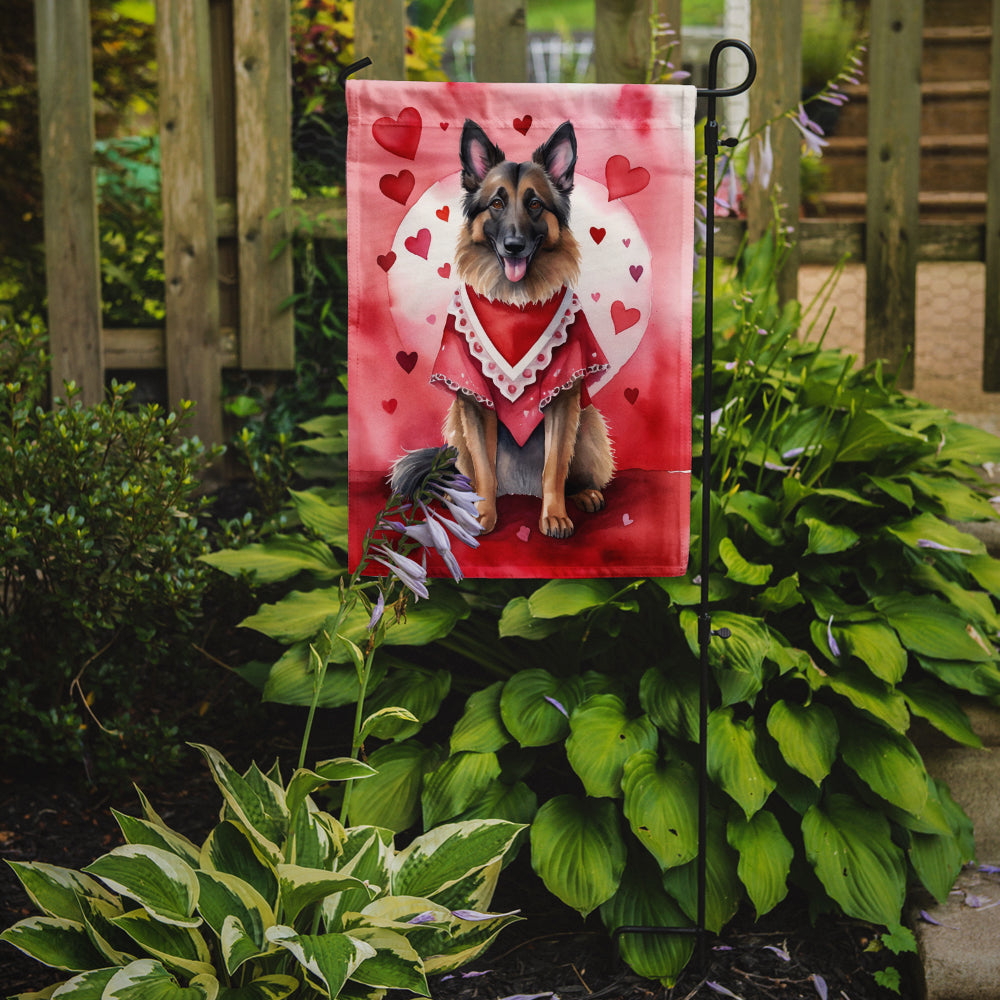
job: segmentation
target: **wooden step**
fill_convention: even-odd
[[[953,25],[958,21],[966,25],[989,25],[991,21],[991,0],[923,0],[924,4],[924,28]]]
[[[965,80],[988,80],[990,75],[990,51],[992,32],[990,25],[964,26],[942,26],[925,28],[923,35],[923,52],[921,64],[921,78],[926,83]]]
[[[919,217],[923,220],[943,220],[981,223],[985,219],[986,192],[919,192]],[[849,192],[830,192],[817,196],[815,200],[824,216],[834,218],[864,220],[866,215],[867,196],[863,191]]]

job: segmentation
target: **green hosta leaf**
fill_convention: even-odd
[[[925,888],[942,904],[946,901],[965,860],[957,839],[953,834],[928,834],[915,832],[910,834],[909,858],[913,867]]]
[[[754,598],[757,607],[763,612],[770,612],[775,613],[787,610],[805,602],[799,588],[799,576],[797,572],[782,579],[775,585],[764,590]]]
[[[393,671],[372,693],[366,701],[366,708],[372,712],[389,708],[403,708],[415,716],[414,721],[398,721],[390,725],[385,724],[381,727],[380,738],[406,739],[416,734],[422,725],[435,717],[444,698],[450,689],[451,675],[446,671],[411,667]]]
[[[808,777],[818,786],[829,773],[835,760],[839,736],[836,720],[832,711],[824,705],[814,702],[806,706],[778,699],[773,705],[767,718],[767,729],[780,747],[782,756],[789,765]]]
[[[391,885],[394,894],[419,896],[433,899],[464,878],[500,861],[513,844],[522,826],[499,820],[478,820],[442,825],[419,836],[394,858]]]
[[[549,619],[576,615],[607,603],[618,591],[612,582],[604,580],[580,579],[560,579],[550,581],[537,590],[528,598],[529,608],[534,618]]]
[[[779,903],[788,894],[787,880],[795,850],[783,833],[775,815],[762,809],[749,820],[742,817],[731,819],[726,830],[729,845],[739,852],[737,872],[755,908],[758,919]]]
[[[283,915],[288,920],[294,921],[304,908],[329,896],[350,889],[358,889],[367,890],[362,881],[352,876],[338,872],[321,870],[286,864],[278,864],[277,869],[278,873]]]
[[[478,798],[456,818],[462,820],[496,818],[519,824],[527,825],[531,823],[537,811],[538,806],[536,794],[523,782],[519,781],[509,785],[502,780],[495,780],[486,787]]]
[[[516,597],[509,601],[502,612],[499,623],[499,638],[517,637],[533,640],[543,639],[562,630],[565,625],[556,619],[547,619],[537,618],[532,615],[528,599],[524,597]]]
[[[970,589],[967,585],[958,583],[948,579],[932,565],[926,562],[914,567],[911,576],[913,583],[918,585],[915,589],[924,589],[937,593],[960,613],[983,628],[989,634],[996,635],[1000,630],[1000,619],[990,594],[982,591]]]
[[[615,804],[605,799],[580,799],[567,794],[547,800],[538,811],[530,833],[532,865],[550,892],[585,916],[612,896],[617,890],[625,867],[626,849],[622,838]]]
[[[351,930],[351,936],[372,946],[375,950],[375,955],[365,960],[351,975],[352,980],[373,987],[388,989],[403,989],[422,996],[430,996],[421,957],[403,935],[385,928],[360,926]]]
[[[883,682],[872,676],[868,670],[848,666],[839,668],[834,673],[823,674],[813,666],[807,672],[807,680],[814,689],[825,687],[846,699],[856,707],[868,712],[899,732],[905,732],[909,724],[909,714],[901,694]]]
[[[708,657],[723,695],[723,704],[728,705],[752,700],[763,684],[763,665],[771,646],[770,634],[761,620],[732,612],[715,612],[712,616],[712,627],[715,632],[724,628],[731,630],[729,638],[714,636],[709,644]],[[700,656],[698,636],[698,617],[694,612],[685,610],[680,614],[680,621],[693,656]]]
[[[897,684],[906,672],[907,654],[893,630],[877,622],[860,622],[834,626],[833,633],[842,651],[856,657],[866,664],[873,675],[891,685]]]
[[[888,526],[886,530],[910,547],[916,549],[923,549],[922,542],[930,542],[935,545],[975,555],[984,555],[986,550],[983,542],[929,513],[923,513],[907,521]]]
[[[140,959],[117,971],[108,982],[102,995],[102,1000],[216,1000],[219,994],[219,982],[210,974],[198,975],[185,987],[180,986],[175,978],[156,960]]]
[[[563,739],[569,731],[569,716],[584,697],[582,681],[577,676],[560,680],[544,669],[529,669],[517,673],[505,683],[500,700],[501,715],[504,726],[522,746],[544,746]]]
[[[656,578],[652,581],[669,596],[673,604],[683,607],[698,605],[701,599],[701,583],[694,583],[689,577],[669,577],[667,578]],[[708,582],[709,600],[715,602],[724,600],[736,593],[739,588],[737,584],[720,573],[709,574]]]
[[[315,697],[316,676],[311,662],[309,642],[301,642],[291,645],[271,667],[263,684],[262,700],[281,704],[309,706]],[[357,674],[353,666],[341,666],[331,663],[323,676],[316,707],[335,708],[356,702],[360,691]],[[376,687],[385,676],[388,658],[380,655],[374,662],[368,687]]]
[[[760,809],[777,784],[763,769],[756,758],[756,733],[753,717],[740,722],[733,718],[733,708],[714,709],[709,715],[708,726],[707,766],[710,778],[739,804],[748,818]]]
[[[1000,560],[985,554],[964,559],[964,564],[966,568],[980,586],[994,596],[1000,596]]]
[[[988,461],[996,462],[1000,460],[998,452],[998,439],[996,435],[983,429],[954,421],[949,421],[937,457],[939,461],[958,461],[977,466]]]
[[[654,750],[658,741],[658,733],[655,725],[646,715],[630,720],[626,715],[624,702],[615,695],[593,695],[575,709],[570,720],[571,733],[566,742],[567,761],[581,780],[588,796],[616,798],[621,796],[622,771],[626,760],[638,750]]]
[[[74,870],[38,862],[7,861],[36,907],[46,915],[78,921],[84,918],[78,897],[89,896],[114,903],[116,899],[97,880]]]
[[[675,901],[663,890],[655,867],[640,857],[630,858],[615,895],[601,905],[600,914],[606,928],[612,933],[620,927],[650,926],[655,927],[685,927],[692,925]],[[694,947],[694,935],[670,934],[625,933],[619,939],[620,955],[638,975],[659,981],[668,987],[672,986],[691,958]]]
[[[773,570],[773,564],[755,564],[748,561],[741,555],[736,546],[728,537],[723,537],[719,543],[719,555],[726,567],[728,577],[736,582],[750,586],[762,586],[767,583]]]
[[[870,410],[861,410],[853,419],[841,442],[836,458],[838,462],[862,462],[878,458],[888,450],[895,447],[920,446],[926,443],[926,438],[920,434],[893,423]]]
[[[949,606],[931,596],[885,595],[874,598],[875,607],[884,614],[889,623],[897,632],[904,646],[918,654],[944,660],[968,660],[974,662],[983,662],[997,658],[994,650],[972,624]]]
[[[423,811],[424,827],[429,828],[456,817],[471,805],[500,774],[501,770],[495,753],[465,752],[451,755],[438,769],[426,776],[421,800]]]
[[[856,718],[851,720],[848,737],[841,742],[840,753],[850,768],[878,795],[907,812],[919,815],[927,799],[927,775],[920,756],[909,739],[901,734],[879,727]]]
[[[144,910],[138,909],[113,918],[112,923],[123,931],[148,953],[161,961],[170,968],[181,970],[187,975],[209,975],[213,973],[210,953],[202,935],[196,929],[163,923],[152,917]]]
[[[320,494],[314,491],[298,491],[289,489],[289,494],[296,512],[304,525],[326,542],[347,549],[348,516],[347,506],[342,504],[336,505],[328,503]]]
[[[643,675],[640,682],[639,695],[640,705],[657,726],[676,739],[692,741],[697,741],[699,729],[699,681],[696,671],[685,663],[675,663],[669,673],[658,667],[651,667]]]
[[[245,985],[238,987],[223,988],[219,994],[218,1000],[284,1000],[292,995],[299,986],[299,980],[287,975],[274,974],[262,976]]]
[[[455,725],[451,736],[450,747],[452,754],[461,751],[494,752],[509,743],[512,738],[502,723],[500,707],[500,697],[503,687],[503,681],[498,681],[468,697],[462,716]]]
[[[143,844],[156,847],[173,853],[192,866],[197,866],[200,850],[189,839],[159,823],[129,816],[112,809],[113,814],[127,842],[131,844]]]
[[[988,500],[963,483],[953,477],[945,476],[926,476],[912,471],[905,477],[919,492],[939,505],[943,516],[953,521],[993,520],[997,515]]]
[[[725,499],[725,510],[727,515],[734,515],[748,524],[757,535],[770,546],[778,547],[782,544],[784,537],[779,508],[772,498],[745,490],[740,490]]]
[[[834,525],[815,518],[807,517],[802,520],[808,528],[808,541],[805,555],[829,555],[839,553],[847,550],[857,543],[860,536],[852,529],[845,525]]]
[[[267,936],[270,942],[289,951],[312,978],[323,986],[331,997],[338,996],[341,989],[363,961],[375,957],[376,950],[367,943],[343,933],[334,933],[319,935],[299,935],[289,926],[278,925],[268,929]]]
[[[195,913],[199,892],[198,880],[191,866],[171,852],[142,844],[129,844],[114,849],[88,866],[85,871],[98,877],[113,891],[136,901],[154,918],[165,923],[185,927],[195,927],[202,921]]]
[[[273,907],[277,904],[277,877],[272,864],[258,848],[243,825],[230,821],[224,821],[216,826],[202,846],[199,868],[211,872],[219,872],[232,875],[249,884]]]
[[[866,475],[864,478],[895,501],[908,509],[912,509],[914,503],[913,490],[904,483],[890,478],[871,475]]]
[[[352,825],[370,825],[400,832],[412,826],[420,816],[420,797],[425,773],[437,765],[439,757],[437,752],[414,741],[406,741],[381,747],[369,756],[369,763],[377,771],[376,775],[352,788],[350,803],[350,818]]]
[[[662,870],[686,863],[696,856],[698,851],[697,782],[690,766],[678,760],[660,760],[653,750],[645,750],[634,754],[625,763],[622,784],[624,795],[623,811],[635,836],[656,860]]]
[[[420,719],[406,708],[394,706],[379,709],[365,718],[359,733],[359,738],[364,741],[370,736],[374,736],[379,739],[387,740],[395,737],[404,738],[418,731],[422,724]]]
[[[322,580],[329,580],[346,573],[346,569],[339,564],[327,544],[295,536],[274,535],[261,543],[252,543],[237,549],[219,550],[198,558],[231,576],[249,575],[255,584],[268,584],[289,579],[300,573],[308,573]]]
[[[802,828],[807,858],[827,892],[841,907],[848,916],[887,926],[898,924],[905,893],[905,868],[902,852],[892,841],[889,823],[882,814],[843,794],[832,794],[822,803],[810,808],[803,819]]]
[[[707,829],[706,869],[705,926],[714,933],[719,933],[724,925],[733,917],[745,893],[737,873],[737,856],[726,841],[725,824],[722,815],[714,811],[709,814]],[[697,920],[698,900],[698,859],[668,870],[662,876],[664,888],[679,904],[686,915],[692,920]]]
[[[80,971],[105,966],[105,960],[92,944],[85,927],[82,923],[64,918],[35,916],[20,921],[0,933],[0,940],[7,942],[45,965],[68,971]]]
[[[925,719],[950,738],[963,745],[976,748],[981,747],[983,742],[973,729],[969,718],[951,691],[930,680],[906,682],[900,689],[911,712]]]
[[[952,661],[935,659],[931,657],[918,656],[917,660],[923,669],[949,686],[977,695],[986,696],[1000,695],[1000,670],[995,664],[987,662],[975,663],[968,661]]]
[[[231,976],[243,961],[255,956],[265,950],[264,930],[276,922],[271,906],[251,885],[233,876],[222,873],[199,871],[198,876],[200,886],[199,911],[211,928],[225,945],[228,936],[230,947],[224,947],[227,970]],[[233,949],[232,940],[234,936],[240,942],[249,939],[250,954],[240,953]],[[232,928],[224,935],[224,928],[228,921],[238,921],[238,933]],[[241,946],[243,952],[248,949]]]
[[[295,813],[309,795],[330,782],[371,778],[377,774],[375,768],[354,758],[342,757],[319,762],[313,770],[299,769],[293,774],[286,791],[286,806],[290,813]]]

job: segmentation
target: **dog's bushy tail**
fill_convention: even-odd
[[[426,478],[433,472],[454,471],[457,454],[454,448],[446,447],[426,447],[406,452],[393,463],[389,478],[390,486],[394,493],[407,497],[413,497],[419,492]]]

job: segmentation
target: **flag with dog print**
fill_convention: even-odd
[[[691,492],[691,319],[694,229],[694,88],[674,86],[416,83],[348,81],[349,483],[350,565],[359,564],[364,537],[390,495],[389,473],[401,456],[434,446],[452,445],[458,469],[478,495],[479,546],[455,551],[466,576],[531,578],[682,575],[687,570]],[[436,576],[448,571],[432,550],[426,570]]]

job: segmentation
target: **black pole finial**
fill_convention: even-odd
[[[371,59],[366,56],[342,68],[338,74],[337,78],[337,82],[341,89],[346,89],[346,82],[349,76],[373,64]]]

